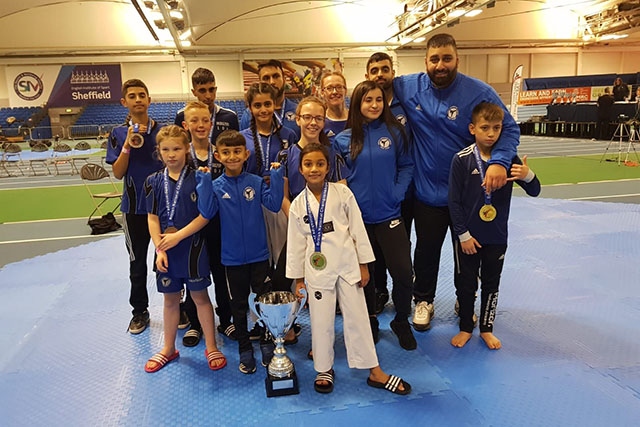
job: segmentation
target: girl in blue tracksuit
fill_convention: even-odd
[[[212,182],[214,197],[214,213],[219,211],[221,227],[221,260],[226,270],[232,313],[240,355],[239,369],[242,373],[249,374],[257,371],[251,343],[247,329],[248,297],[251,290],[259,296],[270,290],[270,283],[265,282],[269,272],[269,251],[267,243],[267,234],[263,214],[263,206],[271,212],[278,212],[281,208],[284,186],[282,170],[277,163],[271,163],[271,186],[261,177],[242,170],[249,155],[244,137],[238,131],[226,130],[217,138],[215,157],[224,165],[225,173]],[[261,338],[262,362],[264,366],[270,362],[270,343],[263,332]]]
[[[394,281],[392,296],[396,310],[396,317],[391,323],[391,327],[398,337],[403,349],[412,350],[416,348],[416,342],[407,319],[411,310],[412,284],[412,270],[409,239],[401,217],[400,206],[412,178],[413,164],[409,149],[409,140],[401,124],[393,117],[383,91],[374,81],[364,81],[357,85],[352,94],[346,129],[336,137],[335,144],[336,150],[344,159],[351,172],[347,182],[355,196],[362,213],[372,247],[378,247],[384,255],[388,269]],[[375,287],[365,287],[374,342],[377,340],[378,321],[375,316]]]

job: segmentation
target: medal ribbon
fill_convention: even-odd
[[[283,102],[280,115],[278,115],[277,110],[273,112],[277,120],[279,125],[282,126],[284,122],[284,117],[286,109],[285,110],[286,104],[286,97]]]
[[[328,191],[328,183],[324,182],[319,205],[317,223],[315,220],[309,203],[308,194],[308,187],[305,187],[305,197],[307,213],[312,237],[314,242],[315,252],[321,252],[321,246],[323,230],[323,223]]]
[[[271,138],[273,134],[273,128],[267,139],[266,144],[266,151],[262,144],[262,137],[258,132],[259,144],[261,152],[260,154],[263,160],[263,169],[264,167],[263,175],[268,175],[269,167],[270,164],[269,159],[270,154]]]
[[[211,143],[215,143],[215,141],[211,141],[212,135],[213,135],[213,131],[215,127],[216,121],[215,123],[216,117],[216,110],[217,108],[215,104],[214,105],[214,109],[212,114],[211,115],[211,120],[212,126],[210,130],[209,137],[209,139]]]
[[[150,134],[152,129],[152,120],[149,116],[147,127],[147,134]],[[129,121],[129,125],[131,126],[134,126],[132,119]]]
[[[198,157],[197,159],[195,148],[193,144],[190,144],[190,150],[194,168],[195,169],[197,170],[199,166],[198,163]],[[212,171],[213,157],[213,153],[211,144],[209,144],[208,147],[207,165],[209,169],[209,171]]]
[[[480,173],[481,183],[484,182],[485,176],[485,172],[483,164],[483,160],[481,158],[479,150],[477,145],[475,145],[473,151],[474,155],[477,165],[479,173]],[[483,192],[485,200],[485,205],[491,205],[491,194],[487,194],[486,191],[485,186],[481,184],[484,191]]]
[[[180,190],[182,186],[187,169],[186,165],[182,170],[179,177],[175,187],[173,199],[170,207],[169,198],[169,177],[167,168],[164,169],[164,178],[163,182],[165,199],[166,207],[168,214],[168,226],[174,226],[173,222],[173,218],[175,214],[176,207]]]

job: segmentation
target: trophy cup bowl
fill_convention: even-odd
[[[275,348],[273,356],[267,368],[267,377],[265,381],[267,396],[272,397],[299,393],[297,377],[293,363],[286,354],[286,350],[284,346],[284,338],[296,318],[306,302],[307,296],[305,291],[303,299],[300,303],[294,293],[285,291],[276,291],[266,293],[257,298],[253,292],[249,297],[249,307],[259,320],[269,331],[274,338]]]

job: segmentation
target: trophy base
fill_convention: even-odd
[[[295,371],[285,378],[280,378],[267,374],[265,381],[266,393],[267,397],[273,397],[297,394],[299,394],[298,379]]]

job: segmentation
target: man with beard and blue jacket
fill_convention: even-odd
[[[506,184],[507,172],[515,155],[520,135],[519,128],[495,91],[486,83],[458,72],[459,59],[455,40],[450,34],[437,34],[428,41],[425,61],[426,72],[396,77],[393,84],[394,94],[406,112],[414,137],[413,151],[415,167],[414,175],[415,193],[414,217],[417,240],[414,256],[415,279],[413,292],[416,306],[412,322],[417,331],[429,330],[434,312],[434,305],[441,250],[447,230],[451,225],[448,204],[448,181],[451,162],[455,153],[475,142],[468,129],[474,106],[484,101],[500,105],[506,112],[501,137],[495,147],[485,175],[485,189],[489,192],[500,188]]]

